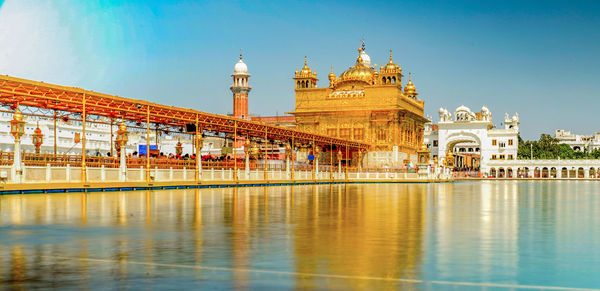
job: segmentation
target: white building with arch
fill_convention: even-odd
[[[452,114],[445,108],[439,108],[439,121],[436,125],[431,122],[425,124],[424,141],[431,153],[433,161],[437,159],[438,164],[444,164],[449,152],[454,159],[454,165],[459,168],[464,169],[478,170],[485,175],[489,174],[489,162],[502,160],[507,161],[516,160],[517,156],[519,127],[519,117],[517,113],[511,117],[506,113],[502,128],[496,128],[492,122],[492,115],[489,109],[483,106],[480,112],[472,112],[468,107],[461,105]]]

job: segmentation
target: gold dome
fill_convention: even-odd
[[[305,61],[304,65],[300,71],[298,73],[298,70],[296,68],[295,74],[295,78],[301,78],[303,79],[307,78],[316,79],[317,76],[316,72],[312,71],[309,66],[308,68],[307,62],[307,58],[305,55]]]
[[[357,58],[356,64],[345,71],[341,74],[338,79],[338,83],[349,81],[358,81],[365,82],[368,84],[372,84],[376,71],[372,67],[366,66],[363,62],[361,55],[362,49],[359,47],[358,52],[359,54]]]
[[[312,73],[311,69],[307,66],[307,56],[305,56],[305,62],[303,67],[300,72],[302,74],[312,74]]]
[[[331,71],[329,75],[328,76],[329,80],[331,81],[335,80],[336,76],[333,71],[333,67],[331,67]]]
[[[404,89],[404,93],[409,96],[415,96],[419,94],[416,92],[416,88],[412,82],[411,79],[411,75],[409,72],[409,80]]]
[[[397,66],[397,65],[393,63],[392,56],[392,51],[390,48],[390,52],[389,61],[387,65],[385,67],[386,70],[393,70],[397,68],[399,68],[399,66]],[[400,69],[401,71],[401,68]]]

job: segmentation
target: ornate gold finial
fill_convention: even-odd
[[[304,65],[307,66],[307,56],[305,56],[305,61]]]
[[[19,108],[19,105],[17,104],[14,114],[14,119],[20,121],[24,120],[23,119],[23,116]]]
[[[389,60],[391,64],[392,61],[392,49],[390,49],[390,53]]]
[[[240,52],[239,59],[242,60],[242,50],[240,47]]]
[[[409,82],[411,82],[411,72],[409,72]]]

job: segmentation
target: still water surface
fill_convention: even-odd
[[[387,289],[480,290],[488,284],[506,284],[519,289],[529,286],[556,286],[574,288],[600,288],[600,183],[584,181],[529,182],[513,181],[486,181],[436,184],[365,184],[211,189],[0,196],[0,287],[19,289],[42,288],[107,289],[262,289],[286,290],[291,289],[381,290]],[[480,285],[456,285],[451,282],[484,283]]]

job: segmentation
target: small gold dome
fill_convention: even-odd
[[[416,91],[416,87],[414,85],[411,80],[411,75],[409,72],[409,80],[404,89],[404,93],[407,95],[411,96],[415,96],[418,95]]]
[[[333,67],[331,67],[331,71],[328,76],[329,80],[332,81],[336,79],[336,76],[333,71]]]
[[[312,73],[311,69],[307,66],[307,56],[305,56],[305,62],[303,67],[300,72],[302,74],[312,74]]]
[[[393,63],[392,56],[392,51],[390,48],[390,53],[389,60],[388,64],[385,67],[385,69],[389,70],[396,69],[397,66]]]

